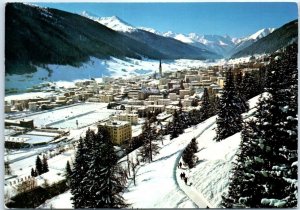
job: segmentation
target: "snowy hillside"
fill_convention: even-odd
[[[215,135],[215,125],[216,115],[194,127],[186,129],[184,133],[171,141],[166,135],[163,143],[159,143],[160,148],[159,154],[155,156],[153,162],[149,163],[142,163],[137,171],[136,180],[136,185],[134,185],[133,180],[129,179],[127,189],[123,195],[127,202],[130,203],[132,208],[193,208],[218,207],[221,200],[221,195],[227,191],[230,170],[240,143],[240,132],[220,142],[215,142],[213,139]],[[178,169],[177,166],[180,160],[182,151],[194,136],[197,140],[199,149],[196,155],[199,159],[197,166],[193,170],[184,169]],[[47,208],[51,207],[60,208],[72,208],[70,199],[71,195],[69,191],[45,202],[40,208]],[[255,107],[258,101],[259,95],[249,100],[250,112],[243,114],[247,118],[252,115],[256,109]],[[183,170],[188,178],[188,185],[183,184],[184,182],[180,180],[179,175]],[[135,160],[138,150],[129,153],[129,160]],[[126,167],[126,156],[119,161]]]
[[[6,75],[5,80],[5,88],[8,89],[15,88],[21,91],[44,82],[61,82],[59,83],[69,85],[69,82],[93,78],[100,78],[104,76],[119,77],[127,78],[128,77],[138,75],[147,75],[154,74],[155,70],[158,73],[159,61],[147,59],[142,60],[127,58],[123,60],[112,57],[108,60],[104,60],[92,57],[91,57],[89,61],[78,67],[67,65],[47,65],[47,68],[38,67],[38,72],[20,75],[12,74],[14,75]],[[162,61],[162,67],[165,72],[192,68],[196,67],[213,65],[209,62],[197,60],[179,59],[180,60],[168,61]]]

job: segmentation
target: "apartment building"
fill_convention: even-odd
[[[186,94],[187,95],[189,96],[190,94],[190,90],[189,89],[185,89],[183,90],[179,90],[179,95],[182,100]]]
[[[138,114],[134,114],[130,113],[131,114],[126,113],[123,113],[113,116],[113,119],[119,121],[127,121],[131,123],[132,124],[137,124],[138,122]]]
[[[132,135],[132,129],[130,123],[125,121],[111,121],[103,123],[102,123],[98,126],[107,128],[110,134],[111,138],[113,144],[120,145],[124,143],[125,141],[129,141],[131,139]]]
[[[159,99],[163,99],[163,95],[150,95],[148,99],[150,101],[158,101]]]
[[[103,102],[108,103],[113,101],[114,99],[113,95],[109,94],[103,94],[101,95],[100,96],[100,102]]]

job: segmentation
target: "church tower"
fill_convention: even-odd
[[[162,76],[162,71],[161,58],[160,60],[159,67],[159,72],[161,78]]]

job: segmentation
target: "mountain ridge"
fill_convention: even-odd
[[[276,28],[265,28],[261,29],[250,35],[242,38],[233,38],[228,35],[201,35],[194,33],[185,34],[179,33],[175,33],[171,31],[163,32],[159,32],[153,28],[141,27],[135,27],[120,18],[116,16],[110,17],[99,17],[88,14],[83,14],[83,15],[96,21],[114,30],[132,35],[131,33],[136,33],[141,30],[145,31],[161,36],[175,39],[184,43],[203,49],[213,52],[227,58],[239,51],[249,46],[258,40],[264,37],[273,32]]]
[[[257,54],[270,53],[274,52],[294,42],[298,42],[298,19],[297,19],[285,24],[268,35],[260,39],[256,42],[232,55],[232,58],[234,58],[251,55]]]

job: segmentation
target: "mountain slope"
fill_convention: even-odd
[[[167,55],[171,59],[177,59],[181,58],[192,59],[205,59],[212,58],[212,59],[222,57],[215,53],[210,51],[203,45],[193,46],[182,41],[177,39],[173,39],[173,37],[168,37],[162,36],[152,31],[136,28],[127,23],[119,18],[115,16],[111,17],[96,17],[86,12],[83,12],[82,15],[102,24],[114,30],[122,33],[127,36],[152,47],[162,53]]]
[[[182,42],[175,39],[161,36],[158,35],[150,32],[138,29],[139,30],[131,32],[125,34],[130,37],[146,44],[148,44],[158,50],[162,53],[168,55],[174,59],[184,58],[189,59],[204,59],[211,58],[209,59],[222,58],[216,53],[212,52],[208,50],[203,47],[196,47]]]
[[[230,57],[230,56],[239,51],[249,46],[257,41],[262,38],[271,33],[276,29],[272,28],[266,28],[258,31],[251,35],[244,38],[232,38],[227,35],[223,36],[219,35],[200,35],[193,33],[187,35],[181,34],[177,34],[170,31],[162,34],[167,37],[172,37],[176,39],[194,46],[203,48],[221,55],[226,58]]]
[[[275,29],[276,28],[264,28],[266,29],[262,29],[253,34],[249,36],[238,40],[234,48],[229,52],[229,56],[231,56],[236,53],[251,45],[260,39],[272,33]]]
[[[33,65],[54,64],[67,64],[77,66],[86,61],[92,56],[99,58],[109,58],[110,56],[140,58],[144,56],[155,59],[163,58],[167,57],[149,46],[123,35],[89,19],[78,15],[54,9],[48,9],[17,3],[9,3],[6,5],[5,34],[6,32],[5,41],[6,73],[9,74],[15,73],[19,74],[36,71]]]
[[[298,38],[298,20],[295,20],[290,22],[275,30],[275,31],[268,35],[260,39],[256,42],[233,55],[232,58],[235,58],[249,55],[267,53],[271,53],[294,42],[297,42]]]

